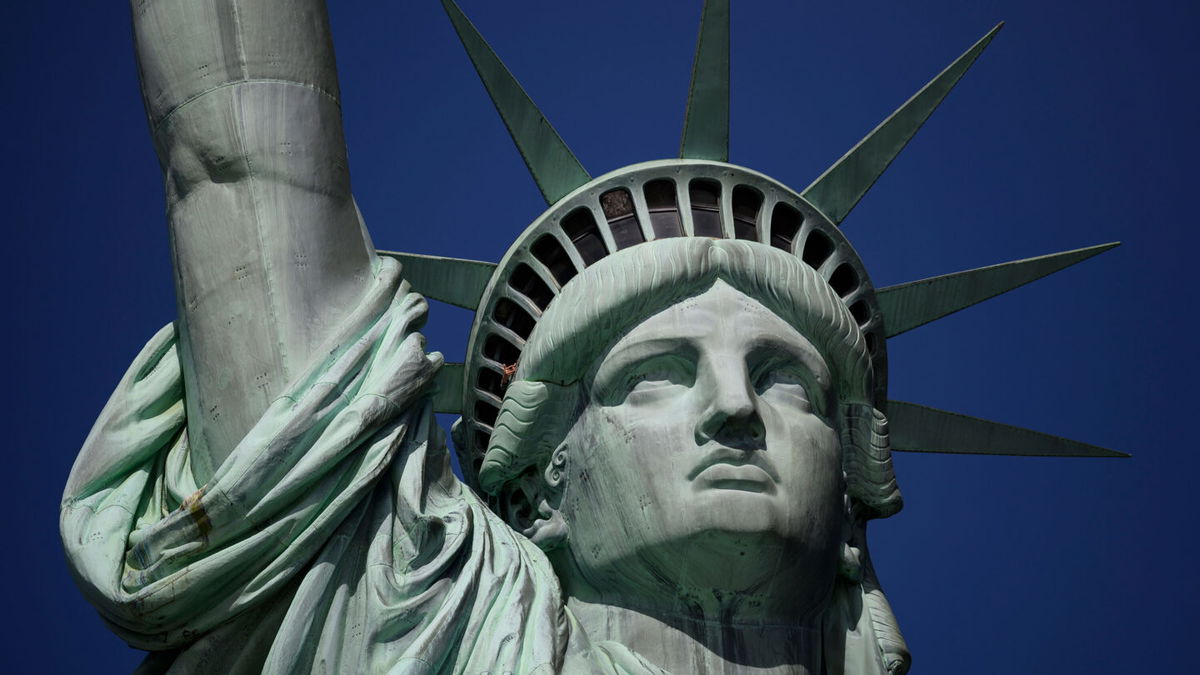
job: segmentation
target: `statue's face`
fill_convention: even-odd
[[[810,340],[754,299],[718,280],[708,291],[653,315],[623,336],[594,366],[586,406],[567,438],[567,481],[562,510],[570,528],[569,547],[577,570],[596,588],[613,588],[646,575],[674,577],[675,585],[700,588],[761,588],[779,576],[800,584],[799,573],[815,583],[814,595],[824,597],[832,583],[843,535],[841,453],[830,370]]]

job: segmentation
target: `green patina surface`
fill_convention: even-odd
[[[496,266],[495,264],[481,261],[414,254],[379,250],[377,254],[396,259],[402,263],[405,277],[417,292],[433,299],[470,310],[475,310]]]
[[[911,139],[992,40],[1003,24],[999,24],[912,97],[811,184],[801,193],[835,223],[842,221]]]
[[[479,33],[454,2],[444,0],[443,5],[478,73],[546,202],[552,204],[574,189],[590,180],[590,176],[541,112]]]
[[[884,313],[887,337],[893,337],[1061,270],[1116,247],[1119,243],[1110,243],[935,277],[880,289],[878,295],[881,308]]]
[[[680,158],[703,159],[724,162],[728,161],[729,132],[730,60],[730,4],[728,0],[710,0],[704,4],[680,149]]]
[[[1129,457],[1125,453],[987,420],[900,401],[890,401],[888,405],[889,422],[894,424],[893,449],[916,452],[922,452],[1027,456],[1086,457]]]

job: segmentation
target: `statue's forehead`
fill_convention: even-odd
[[[701,330],[728,323],[734,313],[758,317],[767,322],[771,316],[792,330],[784,318],[780,317],[757,299],[733,286],[723,279],[717,277],[709,287],[694,295],[680,299],[652,314],[626,331],[624,338],[634,337],[668,328]]]
[[[699,294],[682,299],[646,318],[629,329],[612,344],[597,361],[596,368],[613,355],[645,343],[702,341],[719,338],[722,343],[749,348],[755,345],[767,343],[787,344],[800,351],[809,352],[823,364],[824,360],[810,339],[783,317],[773,311],[757,299],[718,278],[712,285]]]

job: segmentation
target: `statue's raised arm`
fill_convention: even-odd
[[[359,302],[371,277],[374,253],[351,196],[334,55],[324,0],[132,0],[133,24],[143,93],[152,136],[163,170],[179,311],[178,326],[195,474],[210,477],[272,401],[309,362]]]

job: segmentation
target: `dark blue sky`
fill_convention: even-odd
[[[1131,452],[1129,461],[902,455],[895,460],[907,508],[871,528],[874,560],[914,655],[914,673],[1189,673],[1200,593],[1191,418],[1197,374],[1189,260],[1196,254],[1192,197],[1200,139],[1195,130],[1200,8],[1191,2],[788,2],[734,2],[732,159],[800,189],[998,20],[1008,25],[897,162],[843,224],[879,286],[1118,239],[1124,246],[1049,279],[890,341],[891,397],[956,410]],[[115,383],[144,340],[175,315],[160,178],[140,105],[125,3],[6,3],[0,52],[4,69],[3,146],[7,238],[0,253],[9,327],[3,335],[17,377],[3,392],[10,461],[3,502],[9,548],[0,558],[9,599],[4,654],[8,672],[128,672],[140,657],[109,634],[68,577],[57,535],[57,504],[74,455]],[[544,206],[436,1],[341,2],[332,7],[355,192],[378,247],[495,260]],[[464,7],[592,173],[676,154],[700,1],[599,3],[462,1]],[[468,313],[435,303],[427,332],[431,346],[458,361],[465,347]]]

